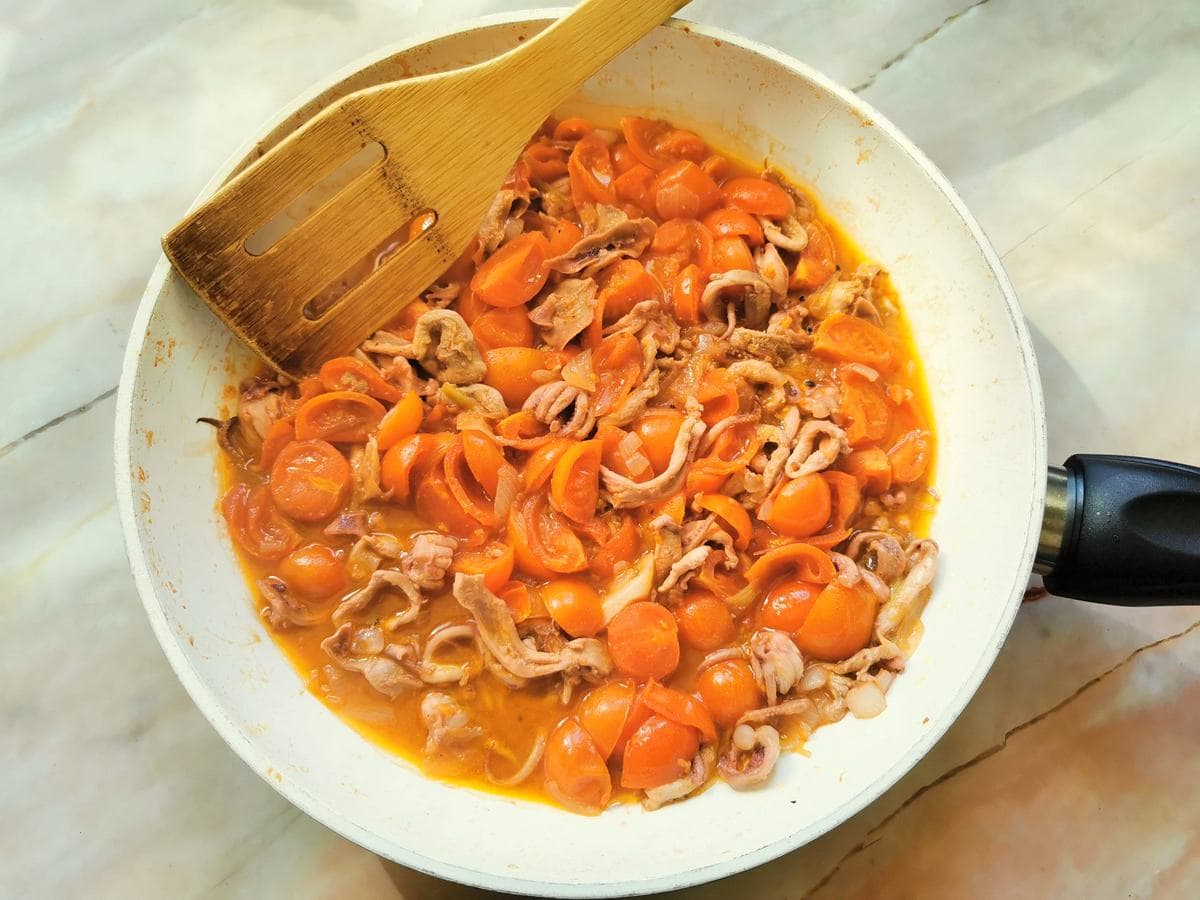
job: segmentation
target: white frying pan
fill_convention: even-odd
[[[787,754],[767,788],[739,794],[721,783],[699,797],[651,813],[626,805],[590,818],[427,780],[415,767],[366,742],[311,696],[255,615],[216,507],[218,488],[211,432],[193,421],[218,409],[252,358],[160,259],[135,318],[117,404],[116,467],[122,520],[133,573],[155,633],[184,686],[229,745],[273,787],[313,817],[377,854],[442,877],[498,890],[583,897],[625,895],[671,889],[723,877],[772,859],[827,832],[880,795],[924,755],[967,704],[1006,637],[1038,549],[1047,486],[1042,398],[1031,341],[1008,279],[978,225],[940,173],[897,129],[850,92],[774,50],[705,28],[676,22],[661,28],[594,78],[566,111],[615,107],[661,114],[752,160],[766,160],[805,179],[869,255],[889,269],[910,317],[929,380],[939,441],[936,487],[942,498],[932,531],[944,551],[921,647],[889,694],[887,713],[869,721],[847,720],[819,731],[808,746],[811,756]],[[1094,495],[1129,491],[1120,471],[1093,490],[1093,470],[1052,479],[1055,510],[1039,555],[1047,567],[1064,558],[1049,583],[1063,592],[1099,591],[1104,583],[1071,567],[1081,551],[1111,579],[1113,555],[1096,538],[1145,551],[1165,513],[1184,515],[1182,503],[1197,505],[1195,471],[1141,470],[1143,483],[1174,476],[1184,482],[1174,494],[1125,504],[1115,519],[1142,530],[1093,534],[1100,518],[1078,505]],[[269,145],[338,95],[372,83],[466,64],[501,52],[548,21],[546,13],[489,18],[403,48],[389,48],[324,82],[284,112],[262,143]],[[256,150],[253,143],[215,175],[201,196],[206,196]],[[1168,531],[1156,549],[1186,557],[1191,545]],[[1178,582],[1196,594],[1200,578],[1171,559]],[[1126,554],[1120,571],[1134,578],[1139,562]]]

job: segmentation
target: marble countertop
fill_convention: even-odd
[[[110,448],[119,362],[137,301],[159,252],[158,241],[222,160],[286,100],[326,73],[385,43],[462,18],[530,4],[486,0],[112,0],[11,4],[0,16],[1,383],[6,386],[0,449],[0,896],[461,898],[481,895],[380,860],[305,817],[254,776],[219,739],[180,688],[150,632],[126,565],[114,497]],[[1051,461],[1085,449],[1154,455],[1200,465],[1200,252],[1200,4],[1187,0],[1134,4],[1104,0],[868,0],[839,4],[800,0],[733,4],[696,0],[683,15],[747,34],[797,56],[864,94],[922,147],[955,184],[1000,251],[1030,320],[1046,388]],[[1101,608],[1052,597],[1025,606],[995,667],[967,711],[926,759],[884,796],[834,832],[773,864],[679,896],[760,898],[934,896],[1172,897],[1200,895],[1200,610]]]

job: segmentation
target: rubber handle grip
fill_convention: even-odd
[[[1064,465],[1070,480],[1069,505],[1062,549],[1052,571],[1044,576],[1045,586],[1054,594],[1092,602],[1131,606],[1182,605],[1200,603],[1200,469],[1172,462],[1121,456],[1080,454],[1070,457]]]

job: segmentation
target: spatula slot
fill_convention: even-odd
[[[375,272],[382,268],[405,246],[423,235],[437,223],[438,215],[435,210],[425,209],[390,233],[337,278],[308,301],[303,308],[303,314],[309,321],[318,321],[328,313],[342,298]]]
[[[387,156],[385,147],[378,140],[366,144],[323,178],[300,194],[282,210],[261,226],[246,239],[243,246],[250,256],[259,256],[265,253],[295,227],[314,214],[319,208],[361,175],[381,163]]]

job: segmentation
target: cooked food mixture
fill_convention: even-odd
[[[215,422],[224,452],[224,519],[254,583],[256,608],[317,696],[360,730],[440,777],[548,799],[587,814],[635,797],[649,809],[693,795],[717,778],[740,790],[767,783],[782,751],[846,715],[875,717],[916,641],[919,611],[934,575],[938,547],[920,536],[934,504],[927,486],[934,441],[918,365],[889,280],[821,217],[813,199],[772,172],[752,172],[667,122],[628,116],[612,131],[578,118],[547,123],[511,171],[470,249],[434,285],[350,356],[332,359],[300,382],[262,375],[244,383],[235,418]]]

